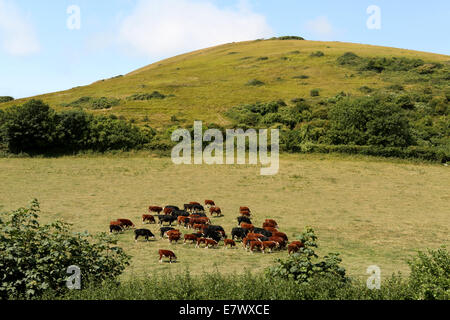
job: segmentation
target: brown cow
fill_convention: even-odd
[[[291,244],[295,244],[296,245],[300,248],[305,247],[304,243],[300,241],[292,241]]]
[[[154,206],[149,206],[149,212],[153,213],[157,213],[158,214],[162,212],[163,210],[163,208],[162,207]]]
[[[216,247],[218,246],[218,242],[214,241],[216,240],[209,239],[205,239],[205,243],[206,245],[205,249],[207,249],[211,246],[212,247]]]
[[[276,232],[272,233],[272,236],[279,237],[283,238],[285,241],[288,241],[288,238],[286,234],[281,232]]]
[[[127,228],[135,228],[135,226],[134,224],[131,220],[127,219],[117,219],[118,222],[120,222],[122,227]]]
[[[260,241],[251,241],[250,244],[250,250],[253,254],[255,248],[258,248],[262,250],[262,242]]]
[[[245,237],[242,241],[243,247],[246,248],[247,248],[248,244],[252,241],[259,241],[261,240],[257,237],[253,237],[255,236],[251,237]]]
[[[262,226],[263,228],[268,227],[276,228],[276,224],[268,222],[264,222]]]
[[[193,234],[187,234],[185,235],[184,236],[184,244],[186,244],[186,241],[192,241],[192,243],[196,242],[198,238],[197,235]]]
[[[172,259],[174,259],[176,262],[177,258],[176,256],[172,251],[166,250],[159,250],[159,262],[162,263],[162,258],[164,257],[169,258],[169,262],[172,263]]]
[[[269,241],[274,241],[278,243],[279,244],[279,248],[284,248],[286,245],[286,241],[282,238],[274,236],[270,237],[269,236]]]
[[[265,222],[268,223],[269,223],[273,224],[275,228],[278,228],[278,224],[275,220],[271,219],[266,219]]]
[[[210,211],[210,215],[217,214],[215,215],[220,216],[222,214],[221,209],[220,207],[211,207],[209,211]]]
[[[174,209],[166,207],[163,209],[163,213],[166,215],[168,215],[172,214],[173,210]]]
[[[172,236],[170,235],[174,235],[178,234],[181,235],[181,232],[179,230],[175,229],[167,231],[165,235],[168,237]]]
[[[156,223],[155,219],[153,215],[144,214],[142,217],[143,221],[143,223],[149,223],[154,224],[152,223],[156,224]]]
[[[200,203],[196,202],[189,202],[189,204],[194,205],[202,205]]]
[[[242,223],[241,224],[241,228],[246,229],[248,229],[251,233],[254,229],[254,226],[252,224]]]
[[[250,217],[251,217],[251,215],[250,211],[240,211],[241,216]]]
[[[174,240],[176,243],[180,240],[181,236],[181,234],[179,233],[174,233],[170,235],[169,236],[169,241],[171,245]]]
[[[263,241],[262,244],[262,252],[265,253],[265,249],[268,248],[271,253],[273,249],[279,247],[279,243],[274,241]]]
[[[206,244],[206,239],[201,237],[202,238],[197,238],[197,242],[195,247],[197,248],[200,247],[200,244]]]
[[[212,200],[205,200],[205,206],[215,206],[215,202]]]
[[[265,236],[262,234],[253,233],[249,233],[248,232],[247,237],[252,238],[252,237],[254,238],[259,238],[257,239],[262,238]]]
[[[203,226],[206,226],[203,224],[194,224],[193,227],[194,230],[202,231],[203,230]]]
[[[229,244],[230,248],[235,247],[236,245],[235,241],[231,239],[224,239],[224,249],[226,249]]]
[[[241,211],[246,211],[250,212],[250,211],[249,207],[240,207],[240,211],[243,212]]]
[[[185,222],[188,217],[183,216],[179,216],[177,219],[178,225],[183,225],[181,224],[185,225]]]
[[[294,244],[292,244],[292,243],[288,245],[288,254],[295,253],[299,251],[300,247],[298,245]]]
[[[123,230],[122,224],[120,222],[116,221],[111,221],[110,224],[110,233],[117,232],[122,232]]]
[[[275,228],[271,227],[264,227],[265,230],[271,232],[272,234],[277,232],[279,231]]]

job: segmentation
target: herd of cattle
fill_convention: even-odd
[[[288,238],[286,234],[278,230],[278,223],[272,219],[267,219],[263,222],[262,227],[255,227],[251,220],[252,216],[251,211],[248,207],[240,207],[240,214],[237,218],[238,227],[231,229],[231,238],[228,238],[226,233],[223,227],[218,225],[212,225],[210,219],[205,212],[208,211],[210,216],[217,215],[218,217],[223,216],[220,208],[215,205],[214,201],[210,200],[205,200],[205,207],[197,202],[191,202],[183,205],[183,210],[176,206],[167,206],[163,207],[153,206],[149,206],[149,214],[143,214],[142,219],[143,223],[156,224],[161,225],[159,234],[160,238],[168,238],[169,243],[184,241],[184,244],[189,243],[195,244],[195,247],[216,248],[223,239],[224,248],[232,248],[237,246],[235,240],[240,240],[244,248],[253,252],[258,249],[263,253],[274,250],[282,250],[287,248],[289,254],[296,252],[305,245],[299,241],[288,242]],[[121,232],[127,229],[133,228],[136,243],[139,237],[143,237],[147,241],[151,238],[155,239],[155,235],[149,229],[136,229],[134,223],[128,219],[119,219],[110,222],[110,233]],[[163,257],[169,258],[169,262],[176,261],[177,257],[171,250],[159,250],[159,262],[162,262]],[[179,229],[174,229],[173,224],[192,230],[192,233],[182,235]]]

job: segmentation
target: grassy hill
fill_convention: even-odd
[[[281,99],[287,101],[301,97],[316,103],[327,97],[332,97],[341,92],[357,96],[366,95],[360,87],[368,87],[375,90],[386,89],[394,84],[402,85],[407,92],[421,92],[431,87],[435,96],[443,96],[449,85],[449,56],[401,49],[348,43],[289,40],[258,40],[254,41],[226,44],[181,55],[155,63],[132,72],[126,75],[98,81],[90,85],[78,87],[65,91],[41,95],[35,98],[41,99],[57,110],[71,109],[78,104],[71,103],[83,97],[116,99],[110,109],[92,110],[96,114],[110,114],[121,115],[140,124],[146,123],[155,128],[160,128],[171,124],[174,116],[178,119],[178,124],[192,124],[193,120],[200,120],[221,125],[230,124],[230,119],[224,116],[224,112],[234,106],[245,103],[266,102]],[[385,70],[387,72],[362,71],[347,65],[340,65],[336,60],[347,52],[352,52],[363,58],[391,58],[422,59],[426,64],[437,63],[444,66],[434,72],[402,72]],[[150,94],[155,91],[165,95],[164,99],[154,99],[139,101],[126,99],[135,94]],[[0,104],[0,108],[23,103],[25,99]],[[314,89],[319,89],[319,96],[312,98],[309,93]],[[263,85],[248,85],[251,80],[262,81]],[[323,52],[323,56],[311,54],[319,51]]]

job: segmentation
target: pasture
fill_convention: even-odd
[[[181,242],[173,245],[159,238],[159,225],[144,225],[141,218],[149,206],[176,205],[182,207],[185,202],[212,199],[222,210],[224,217],[211,217],[212,223],[223,226],[230,238],[231,228],[237,226],[240,205],[252,208],[252,222],[260,228],[266,218],[276,219],[282,232],[286,233],[291,240],[308,225],[313,227],[319,237],[319,252],[321,256],[331,252],[339,252],[349,274],[355,277],[365,277],[366,268],[371,265],[380,265],[383,277],[399,271],[407,274],[408,268],[405,260],[419,249],[432,248],[449,243],[450,215],[450,168],[443,165],[340,155],[281,155],[280,172],[277,176],[260,176],[258,167],[246,165],[220,166],[175,166],[169,158],[161,158],[144,152],[113,155],[93,155],[53,158],[0,158],[0,211],[9,210],[28,205],[33,198],[39,199],[41,206],[41,219],[46,223],[60,218],[72,224],[75,231],[109,232],[109,221],[119,218],[130,218],[138,228],[149,228],[156,236],[156,241],[145,242],[142,238],[135,244],[133,230],[117,235],[120,244],[133,258],[123,277],[143,276],[169,270],[173,273],[183,273],[187,267],[193,275],[217,270],[223,274],[261,271],[276,259],[287,256],[287,251],[266,254],[246,252],[238,242],[238,249],[223,249],[222,243],[218,249],[200,249]],[[158,263],[158,249],[168,249],[174,251],[178,258],[177,264]],[[193,233],[183,228],[179,228],[184,233]]]

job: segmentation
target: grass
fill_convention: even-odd
[[[145,117],[149,118],[151,127],[159,128],[170,124],[171,115],[181,115],[188,125],[196,120],[223,125],[228,125],[230,120],[223,117],[223,112],[236,105],[258,102],[266,102],[282,99],[287,101],[299,97],[308,97],[312,89],[321,88],[321,97],[331,97],[343,91],[353,95],[362,95],[358,89],[365,85],[375,89],[384,88],[394,83],[406,83],[405,76],[401,73],[384,74],[370,73],[359,73],[336,63],[336,59],[346,52],[353,52],[361,57],[394,57],[419,58],[425,61],[445,63],[450,60],[448,56],[393,48],[348,43],[287,40],[269,40],[232,43],[188,53],[155,63],[120,77],[98,81],[90,85],[78,87],[65,91],[37,96],[56,109],[68,109],[62,106],[83,97],[105,97],[121,99],[120,104],[107,110],[91,110],[96,114],[114,114],[136,119],[142,124]],[[154,99],[146,101],[135,101],[125,99],[136,94],[149,94],[155,91],[170,97],[163,99]],[[425,81],[405,84],[405,89],[412,90],[430,84]],[[258,79],[266,84],[263,86],[249,86],[245,83],[251,79]],[[306,83],[293,78],[304,72],[310,77]],[[0,108],[23,103],[24,99],[0,104]],[[318,58],[309,56],[318,51],[324,52],[325,56]]]
[[[140,227],[150,228],[156,235],[158,228],[154,225],[142,225],[141,216],[149,205],[182,205],[187,202],[213,199],[222,209],[224,217],[212,219],[213,223],[223,225],[228,234],[235,225],[239,206],[249,206],[255,214],[254,221],[259,227],[266,218],[276,218],[282,231],[292,238],[308,225],[314,227],[319,237],[319,253],[338,252],[342,254],[343,263],[352,277],[363,278],[369,265],[378,265],[386,276],[398,271],[407,273],[409,269],[405,260],[420,249],[435,248],[442,244],[448,244],[450,223],[448,216],[450,173],[448,168],[442,165],[394,160],[336,155],[282,155],[279,174],[275,176],[260,176],[258,168],[249,165],[235,166],[175,166],[169,158],[160,158],[144,152],[110,155],[91,155],[55,158],[0,158],[0,210],[9,210],[26,205],[33,197],[40,200],[43,220],[47,222],[60,218],[73,224],[76,231],[100,232],[108,230],[109,221],[118,218],[130,218]],[[169,270],[173,273],[182,273],[188,268],[193,275],[217,270],[224,274],[260,271],[273,264],[274,259],[288,256],[286,251],[271,254],[249,253],[240,248],[232,250],[214,249],[197,249],[192,245],[169,245],[167,240],[134,243],[132,230],[118,236],[119,244],[133,257],[132,264],[122,277],[127,278],[146,276]],[[180,259],[177,264],[158,263],[157,250],[161,248],[173,250]]]

